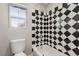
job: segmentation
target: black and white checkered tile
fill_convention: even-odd
[[[54,8],[54,12],[51,11],[53,10],[48,11],[50,12],[46,14],[43,12],[41,12],[37,10],[34,10],[34,12],[32,12],[33,19],[32,20],[33,25],[32,28],[32,33],[33,31],[32,35],[33,39],[32,37],[33,42],[32,40],[32,45],[38,46],[46,44],[58,50],[59,51],[68,55],[71,56],[79,55],[79,4],[77,3],[67,4],[69,3],[63,3],[62,6],[61,10],[60,8],[59,10],[58,6]]]
[[[61,52],[62,52],[68,55],[75,55],[73,56],[78,55],[79,55],[79,4],[73,3],[74,4],[69,4],[65,3],[61,5],[64,6],[60,9],[59,10],[57,6],[55,9],[54,14],[55,18],[54,16],[54,23],[55,21],[54,26],[54,37],[57,39],[54,39],[55,45],[54,43],[53,47]]]
[[[32,13],[32,45],[37,47],[38,46],[45,45],[43,44],[48,44],[48,25],[47,27],[48,23],[47,17],[46,13],[43,12],[38,10],[33,10]]]

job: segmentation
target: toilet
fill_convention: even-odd
[[[11,50],[15,57],[16,56],[25,56],[27,55],[23,52],[25,48],[25,39],[18,39],[14,40],[11,40]]]

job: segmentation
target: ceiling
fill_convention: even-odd
[[[38,4],[45,6],[47,6],[51,3],[40,3]]]

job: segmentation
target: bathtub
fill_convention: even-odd
[[[66,54],[62,53],[51,47],[47,45],[42,45],[44,46],[34,47],[33,48],[33,56],[68,56]]]

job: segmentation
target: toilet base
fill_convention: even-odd
[[[18,53],[13,56],[26,56],[26,54],[22,52]]]

